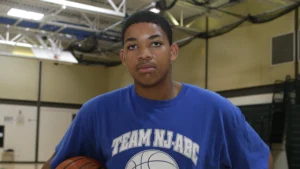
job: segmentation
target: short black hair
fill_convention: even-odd
[[[134,24],[144,22],[149,23],[153,23],[161,27],[161,28],[166,34],[168,38],[170,45],[174,42],[171,41],[173,41],[172,36],[173,36],[172,29],[168,21],[162,16],[158,14],[154,13],[150,11],[139,11],[141,12],[137,12],[128,17],[125,21],[122,28],[122,35],[121,39],[122,41],[122,45],[124,45],[124,35],[128,27]]]

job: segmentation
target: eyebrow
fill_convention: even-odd
[[[148,38],[150,39],[151,39],[151,40],[162,36],[158,35],[160,34],[154,34],[156,35],[152,35]]]
[[[151,35],[148,39],[152,40],[156,38],[161,37],[161,35],[157,34],[153,35]],[[127,38],[125,42],[131,41],[135,41],[138,39],[131,37],[129,38]]]
[[[136,41],[138,39],[131,37],[129,38],[127,38],[125,42],[130,41]]]

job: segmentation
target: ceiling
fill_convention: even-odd
[[[46,45],[51,46],[51,40],[65,50],[75,46],[77,50],[74,50],[77,57],[83,57],[91,63],[100,63],[105,62],[118,61],[118,50],[120,47],[120,34],[123,17],[110,15],[82,10],[69,7],[64,8],[60,5],[47,2],[40,0],[0,0],[0,38],[22,42],[30,43],[36,45],[40,45],[42,40]],[[171,6],[174,0],[162,0],[158,3],[162,8],[173,7],[167,10],[162,10],[161,14],[168,19],[175,29],[197,33],[206,31],[206,16],[209,20],[209,29],[213,30],[238,21],[241,19],[217,10],[218,9],[243,16],[259,14],[285,6],[295,2],[295,0],[211,0],[209,5],[205,6],[196,5],[193,0],[177,0],[174,6]],[[149,10],[152,4],[154,5],[155,0],[72,0],[74,2],[90,5],[107,9],[113,10],[114,6],[120,7],[120,12],[125,12],[129,15],[139,10]],[[7,13],[11,8],[16,8],[41,13],[45,15],[41,21],[37,21],[22,19],[15,17],[8,16]],[[194,0],[200,3],[205,1],[198,0]],[[121,7],[123,1],[125,2],[125,6]],[[113,6],[109,1],[113,2]]]

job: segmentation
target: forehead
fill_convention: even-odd
[[[137,24],[132,24],[132,25],[128,27],[124,34],[124,40],[129,37],[134,37],[136,38],[140,36],[150,36],[154,34],[156,34],[160,35],[164,38],[166,38],[166,34],[165,33],[161,27],[153,23],[135,23]]]

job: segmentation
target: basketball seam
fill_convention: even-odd
[[[92,163],[93,162],[90,162],[86,163],[79,168],[80,169],[81,169],[85,166]]]
[[[65,166],[64,169],[68,169],[66,168],[71,165],[73,163],[80,160],[85,159],[84,157],[82,158],[77,159],[73,161],[72,161]]]

